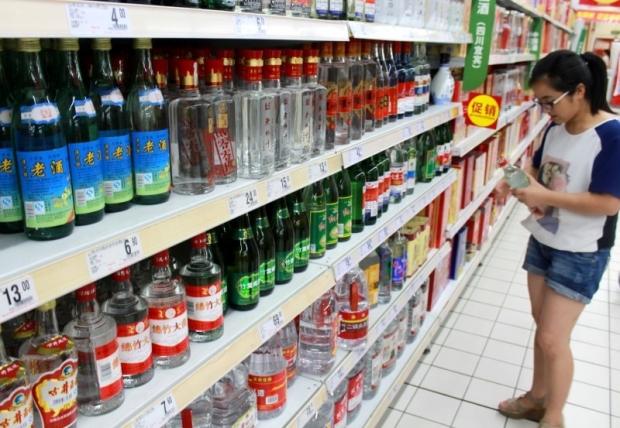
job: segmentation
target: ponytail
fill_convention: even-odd
[[[602,59],[592,52],[587,52],[580,55],[568,50],[559,50],[551,53],[536,63],[530,78],[530,86],[544,79],[554,89],[559,92],[568,92],[571,96],[581,82],[585,88],[585,99],[589,102],[591,114],[597,114],[600,110],[613,113],[606,99],[608,77],[606,66]]]

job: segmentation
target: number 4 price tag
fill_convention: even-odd
[[[278,331],[284,327],[285,323],[285,318],[282,309],[280,309],[271,316],[264,321],[259,327],[259,332],[261,339],[263,343],[278,332]]]
[[[176,402],[172,393],[169,393],[168,395],[148,409],[137,419],[132,424],[132,428],[158,428],[164,425],[174,416],[178,413]]]
[[[228,205],[230,217],[233,218],[237,217],[254,209],[259,206],[259,200],[258,193],[257,189],[251,189],[246,191],[232,196],[228,198]]]
[[[139,234],[136,233],[105,244],[86,253],[87,263],[91,279],[95,280],[111,274],[142,259],[143,254]]]
[[[21,313],[23,313],[38,305],[38,298],[32,276],[28,275],[10,282],[0,285],[0,322],[3,322]]]
[[[79,3],[67,3],[66,8],[68,23],[72,35],[77,36],[121,36],[130,37],[132,34],[129,16],[129,11],[126,7],[100,4],[94,3],[83,2]]]

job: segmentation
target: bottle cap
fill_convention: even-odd
[[[296,49],[289,49],[287,52],[286,66],[286,70],[285,75],[291,78],[300,78],[302,74],[303,64],[304,63],[303,56],[303,51]]]
[[[41,47],[42,50],[49,49],[51,48],[52,44],[52,39],[46,38],[42,38],[44,39],[40,39],[40,43]]]
[[[187,90],[191,90],[198,89],[198,61],[191,59],[178,59],[177,62],[179,78],[179,84],[181,89]]]
[[[331,42],[322,42],[320,45],[320,53],[321,57],[326,58],[332,58],[333,56],[333,43]]]
[[[263,50],[263,78],[266,80],[273,80],[280,79],[281,71],[282,59],[281,61],[282,52],[279,50],[269,49]]]
[[[345,57],[346,50],[344,42],[333,42],[333,46],[334,56],[337,57]]]
[[[152,40],[149,38],[138,38],[133,40],[133,48],[136,49],[152,49]]]
[[[91,45],[92,50],[102,50],[106,51],[112,49],[111,39],[109,38],[98,38],[92,40]]]
[[[501,156],[498,159],[497,164],[498,162],[499,167],[503,167],[502,168],[508,165],[508,161],[505,157]]]
[[[86,302],[91,301],[96,299],[96,287],[94,283],[92,283],[87,285],[76,290],[76,300],[80,302]]]
[[[152,259],[152,263],[153,267],[164,267],[169,266],[170,263],[169,252],[168,250],[164,250],[160,252],[155,254]]]
[[[399,54],[402,52],[402,42],[392,42],[392,46],[393,50],[394,53]]]
[[[211,55],[211,49],[208,45],[203,47],[198,47],[193,49],[193,58],[197,60],[200,64],[200,61],[210,57]]]
[[[407,42],[402,42],[402,52],[408,54],[412,53],[411,52],[411,43]]]
[[[44,311],[53,310],[56,306],[56,301],[54,300],[52,300],[48,302],[43,304],[36,308],[40,311]]]
[[[216,50],[216,56],[223,61],[223,77],[225,81],[233,81],[233,67],[235,66],[234,51],[232,50]]]
[[[40,39],[36,38],[25,38],[21,39],[18,39],[16,46],[11,49],[10,44],[7,38],[7,50],[16,50],[22,52],[38,52],[41,50],[40,43]]]
[[[371,54],[371,50],[372,44],[371,40],[363,40],[362,43],[362,52],[364,56],[370,56]]]
[[[223,82],[224,66],[222,59],[205,59],[204,64],[205,76],[205,80],[208,85],[213,86],[221,86]]]
[[[167,59],[156,59],[152,61],[153,69],[155,74],[155,78],[158,88],[162,89],[167,87],[168,77],[168,71],[169,67]]]
[[[347,43],[346,44],[346,53],[348,57],[353,57],[360,56],[361,52],[361,43],[356,40],[352,40]]]
[[[305,49],[303,52],[303,74],[307,76],[314,76],[318,75],[318,67],[319,59],[318,55],[319,51],[318,49]]]
[[[243,63],[244,73],[244,79],[249,82],[260,82],[262,78],[263,56],[263,51],[259,50],[246,50],[244,53],[244,59]]]
[[[112,277],[114,281],[119,282],[127,281],[131,279],[131,269],[129,266],[118,271],[113,273]]]
[[[207,238],[206,233],[201,233],[191,239],[191,248],[194,249],[198,249],[205,248],[207,244]]]
[[[168,71],[168,75],[169,83],[173,84],[174,85],[180,85],[180,81],[179,62],[182,58],[173,58],[168,61],[169,68]]]

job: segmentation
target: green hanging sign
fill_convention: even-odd
[[[587,28],[584,26],[581,30],[579,34],[579,38],[578,42],[575,53],[579,54],[583,53],[586,40],[587,36]]]
[[[473,43],[468,45],[467,54],[465,62],[463,81],[463,91],[469,91],[474,90],[480,87],[486,79],[492,40],[494,33],[494,24],[496,4],[496,0],[473,0],[471,10],[469,30],[473,38]]]
[[[536,60],[540,60],[541,46],[541,38],[543,26],[543,18],[534,18],[530,26],[530,31],[528,40],[529,48],[529,52],[535,56]]]

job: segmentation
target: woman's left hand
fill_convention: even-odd
[[[530,181],[530,187],[519,189],[512,189],[512,193],[518,200],[526,205],[531,210],[535,210],[540,207],[547,205],[549,192],[552,192],[542,185],[532,176],[526,173]]]

